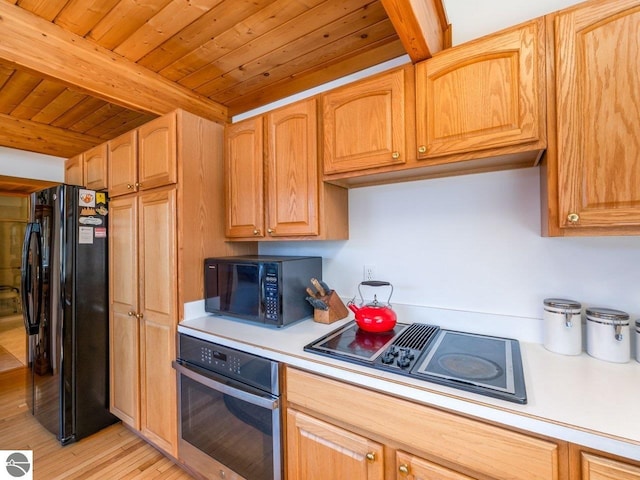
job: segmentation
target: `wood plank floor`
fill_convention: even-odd
[[[33,472],[35,480],[86,479],[149,479],[188,480],[193,478],[167,457],[119,423],[111,426],[89,437],[63,447],[60,443],[31,416],[25,401],[26,367],[0,373],[0,450],[32,450],[34,458]]]
[[[24,365],[26,365],[26,351],[27,349],[26,334],[22,316],[19,314],[4,317],[0,317],[0,346],[2,346],[20,362]]]

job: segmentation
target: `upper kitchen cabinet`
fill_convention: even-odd
[[[107,189],[107,144],[105,143],[90,149],[83,153],[70,158],[65,161],[65,184],[83,186],[92,190],[103,190]]]
[[[549,147],[542,170],[543,234],[552,236],[575,235],[640,235],[640,82],[638,66],[640,51],[640,0],[607,0],[589,2],[547,17],[549,53],[548,61],[549,81]]]
[[[480,158],[505,156],[505,166],[534,166],[546,145],[545,118],[545,49],[544,22],[541,18],[441,52],[425,62],[416,65],[416,99],[417,157],[431,164],[438,164]]]
[[[414,72],[412,65],[333,90],[321,96],[323,130],[323,163],[325,177],[337,173],[359,171],[365,169],[398,165],[406,163],[409,152],[413,152],[415,139],[412,139],[414,112],[413,104]]]
[[[309,99],[280,108],[262,116],[227,126],[225,145],[226,215],[227,237],[237,240],[307,240],[348,239],[347,192],[344,188],[322,182],[318,158],[317,135],[316,99]]]
[[[109,175],[109,193],[111,197],[166,185],[175,184],[177,180],[176,139],[176,114],[172,113],[158,118],[142,126],[135,131],[125,134],[110,142]]]
[[[82,154],[80,154],[73,157],[69,158],[65,161],[64,170],[64,183],[71,185],[83,186],[84,184],[83,171]]]

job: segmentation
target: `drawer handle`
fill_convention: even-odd
[[[425,153],[426,153],[427,149],[426,146],[423,145],[418,147],[418,152],[422,154]]]
[[[401,464],[398,469],[400,470],[398,471],[404,475],[408,475],[410,470],[409,471],[409,466],[405,464]]]
[[[374,462],[376,459],[376,454],[373,452],[368,452],[366,455],[366,459],[370,462]]]

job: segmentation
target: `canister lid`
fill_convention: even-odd
[[[587,308],[586,313],[587,317],[593,317],[594,319],[598,319],[612,321],[629,321],[629,314],[625,312],[617,310],[605,308]]]
[[[581,305],[579,302],[572,300],[556,298],[546,298],[543,305],[555,308],[568,309],[581,309]]]

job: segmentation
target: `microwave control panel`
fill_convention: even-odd
[[[265,287],[264,285],[265,296],[264,300],[265,306],[265,316],[268,321],[277,322],[279,317],[280,307],[279,295],[278,266],[274,264],[267,264],[265,267]]]

